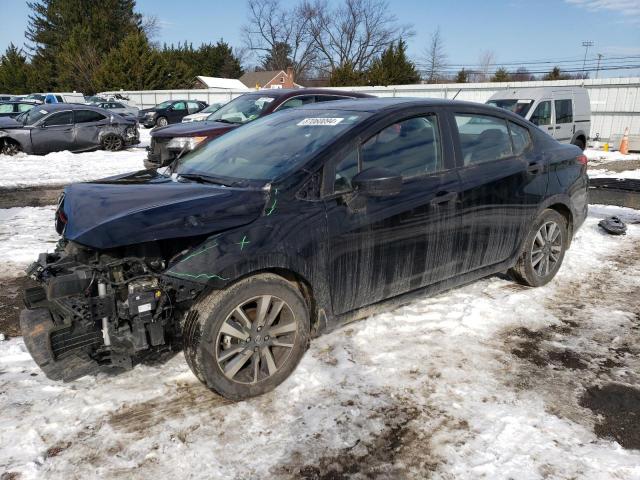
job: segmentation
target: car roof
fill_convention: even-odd
[[[502,112],[502,109],[477,103],[443,99],[429,98],[399,97],[374,97],[370,98],[347,100],[343,100],[331,102],[324,102],[320,104],[309,104],[298,108],[311,110],[320,108],[334,110],[377,112],[383,110],[393,110],[405,108],[410,106],[423,107],[432,107],[455,106],[470,108],[478,108],[489,109]]]
[[[0,101],[0,104],[23,104],[40,105],[36,102],[34,102],[30,100],[24,99],[22,100],[12,100]]]
[[[325,95],[340,95],[361,98],[376,98],[371,95],[359,92],[355,92],[346,90],[319,88],[292,88],[288,89],[263,89],[245,93],[244,95],[252,95],[271,96],[279,99],[285,97],[290,97],[302,95],[324,94]]]
[[[100,112],[105,111],[98,107],[91,105],[80,104],[74,103],[57,103],[55,104],[51,104],[37,105],[39,109],[51,112],[63,110],[90,110]]]

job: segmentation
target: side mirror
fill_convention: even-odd
[[[387,169],[383,168],[374,167],[365,170],[354,176],[351,182],[355,190],[364,195],[374,197],[384,197],[397,195],[402,190],[402,177]]]

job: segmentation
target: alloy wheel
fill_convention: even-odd
[[[122,140],[118,137],[114,135],[109,135],[104,138],[103,143],[103,148],[108,151],[116,151],[121,149],[122,145]]]
[[[555,270],[560,259],[563,246],[563,240],[560,226],[555,221],[548,221],[543,224],[535,235],[532,245],[531,252],[531,265],[537,276],[544,277],[548,275]]]
[[[255,384],[272,376],[286,364],[298,339],[298,324],[290,306],[280,298],[269,295],[263,295],[248,300],[236,306],[223,322],[216,339],[215,358],[219,368],[230,381],[245,384]]]
[[[162,117],[157,120],[157,126],[160,127],[164,127],[168,125],[168,121],[166,118]]]

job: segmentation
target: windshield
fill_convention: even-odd
[[[271,96],[258,94],[245,94],[231,101],[208,117],[207,120],[212,121],[226,121],[226,122],[243,124],[253,120],[259,117],[265,109],[275,98]]]
[[[156,105],[157,106],[155,108],[159,109],[163,109],[167,108],[172,105],[172,101],[166,101]]]
[[[219,109],[221,108],[222,104],[220,103],[214,103],[205,108],[200,112],[198,113],[211,113],[215,112]]]
[[[283,175],[306,163],[314,155],[371,114],[363,112],[293,109],[266,116],[215,139],[202,147],[187,154],[177,164],[175,172],[184,175],[199,175],[216,178],[240,180],[270,181]]]
[[[508,110],[521,116],[521,117],[525,117],[529,111],[533,103],[533,100],[527,99],[504,99],[502,100],[489,100],[487,104]]]
[[[50,113],[43,109],[34,107],[27,111],[17,116],[16,120],[20,122],[24,125],[32,125],[45,116]]]

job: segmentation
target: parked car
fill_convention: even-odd
[[[116,113],[123,116],[131,116],[137,118],[139,114],[139,109],[136,107],[130,106],[120,102],[114,101],[109,101],[96,104],[99,107]]]
[[[155,127],[163,127],[175,123],[180,123],[183,117],[190,114],[197,113],[208,106],[205,102],[194,100],[169,100],[147,109],[143,109],[139,111],[139,120],[141,124],[148,128]]]
[[[126,118],[92,106],[64,103],[66,104],[40,105],[13,118],[0,118],[0,153],[11,155],[22,151],[29,154],[45,154],[56,151],[67,150],[77,152],[101,148],[113,151],[122,149],[123,147],[140,143],[136,120]]]
[[[55,252],[41,255],[28,272],[43,285],[26,290],[21,322],[25,345],[49,378],[69,380],[99,370],[130,368],[148,353],[183,344],[186,360],[198,379],[223,396],[238,400],[271,391],[292,373],[307,348],[309,338],[382,308],[406,302],[412,294],[431,294],[509,269],[518,281],[529,286],[544,286],[557,274],[572,237],[587,215],[587,159],[576,146],[562,145],[516,114],[484,105],[434,99],[382,98],[314,104],[265,116],[186,154],[165,173],[147,170],[67,187],[56,212],[56,229],[63,236]],[[485,129],[463,138],[456,127],[479,117]]]
[[[44,95],[44,104],[68,103],[85,104],[85,98],[82,93],[73,92],[71,93],[48,93]]]
[[[90,104],[97,105],[108,101],[108,99],[100,96],[85,96],[84,99],[86,104]]]
[[[0,103],[0,117],[16,117],[21,113],[29,110],[37,104],[31,102],[23,101],[5,101]]]
[[[488,100],[487,104],[507,109],[516,113],[529,120],[561,142],[574,144],[584,150],[590,133],[590,119],[591,115],[589,95],[585,87],[540,87],[538,88],[522,88],[508,89],[497,92]]]
[[[44,103],[45,98],[45,94],[39,93],[33,93],[26,96],[25,99],[26,100],[32,101],[36,103]]]
[[[197,113],[185,116],[182,120],[182,123],[195,122],[205,121],[210,115],[220,109],[225,103],[214,103]]]
[[[189,151],[206,142],[251,121],[274,112],[318,102],[359,98],[372,98],[372,96],[360,93],[335,90],[306,88],[308,89],[274,89],[245,94],[234,99],[209,116],[206,122],[191,123],[176,125],[164,128],[158,128],[151,132],[151,139],[147,157],[144,162],[145,168],[156,168],[170,164],[181,152]]]
[[[0,101],[10,101],[12,99],[13,95],[9,94],[0,94]]]

